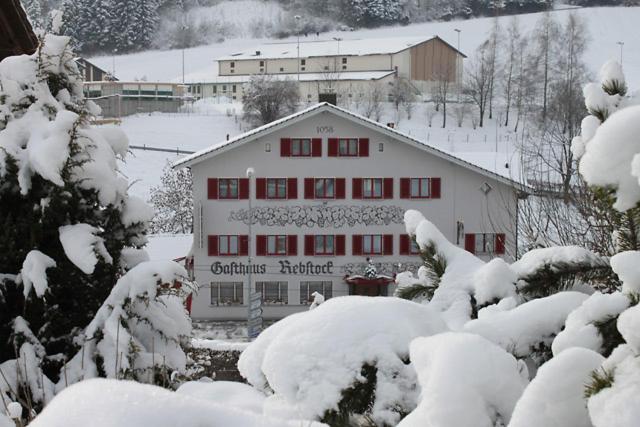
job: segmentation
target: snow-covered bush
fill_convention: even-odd
[[[119,381],[104,379],[92,379],[73,385],[61,392],[29,426],[36,427],[85,427],[89,426],[102,427],[114,426],[123,427],[200,427],[204,426],[237,427],[322,427],[322,424],[294,419],[288,420],[261,416],[254,413],[207,399],[202,396],[194,396],[189,393],[177,393],[159,387],[128,381]]]
[[[400,418],[416,406],[418,394],[416,377],[409,358],[409,343],[415,338],[445,331],[446,327],[438,314],[428,307],[400,299],[360,297],[351,296],[330,299],[313,310],[287,317],[264,331],[242,354],[238,365],[241,373],[253,386],[273,394],[265,401],[265,414],[289,412],[307,419],[321,420],[332,425],[340,425],[351,417],[367,416],[378,425],[395,425]]]
[[[506,425],[509,421],[513,410],[528,381],[527,367],[501,348],[481,337],[473,334],[448,332],[428,337],[415,339],[411,344],[410,357],[417,372],[421,390],[420,402],[417,408],[400,423],[398,427],[445,426],[468,427],[493,427],[497,425]]]
[[[169,385],[173,372],[184,373],[186,369],[186,357],[183,348],[188,346],[191,333],[191,322],[183,305],[184,298],[193,290],[183,267],[173,262],[148,262],[140,263],[118,281],[93,320],[78,339],[82,341],[81,348],[69,362],[63,366],[57,386],[58,391],[70,384],[89,378],[102,377],[121,379],[133,379],[140,382]]]

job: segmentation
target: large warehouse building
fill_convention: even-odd
[[[372,85],[379,85],[387,89],[394,78],[403,78],[410,82],[416,92],[428,93],[435,82],[447,81],[455,85],[461,83],[464,55],[438,36],[426,38],[421,37],[373,39],[310,41],[263,44],[249,51],[237,52],[217,59],[219,76],[193,76],[188,79],[191,95],[197,98],[224,96],[233,99],[241,99],[244,86],[252,75],[269,75],[275,78],[299,80],[302,101],[316,102],[321,94],[335,94],[341,97],[355,98],[365,95]]]
[[[343,295],[392,295],[394,274],[408,269],[415,271],[420,265],[420,258],[405,232],[403,216],[406,209],[418,209],[437,226],[449,240],[486,259],[496,256],[513,258],[515,251],[516,203],[522,189],[518,183],[411,138],[395,130],[330,104],[322,103],[181,159],[175,167],[191,167],[194,185],[194,272],[201,289],[192,303],[193,319],[232,320],[246,319],[250,290],[261,292],[264,318],[275,319],[306,309],[316,291],[328,298]],[[363,274],[371,261],[378,271],[374,277]],[[248,167],[254,171],[247,178]]]

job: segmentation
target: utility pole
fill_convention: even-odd
[[[297,38],[297,77],[298,83],[300,80],[300,28],[299,24],[301,17],[300,15],[295,15],[296,28]]]
[[[460,48],[460,40],[461,30],[457,28],[453,29],[457,34],[457,42],[456,65],[456,69],[457,91],[457,102],[460,102],[460,98],[462,83],[462,62]]]
[[[618,41],[617,43],[620,47],[620,64],[622,67],[623,59],[623,51],[624,41]]]

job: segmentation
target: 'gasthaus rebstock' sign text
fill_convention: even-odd
[[[322,264],[316,264],[310,261],[304,262],[293,263],[287,260],[280,260],[277,267],[280,274],[293,275],[333,275],[334,262],[330,261]],[[251,271],[252,274],[265,274],[268,268],[267,264],[251,264],[239,262],[232,262],[228,263],[218,262],[211,263],[211,272],[215,275],[225,275],[232,276],[237,275],[241,276],[246,275]]]

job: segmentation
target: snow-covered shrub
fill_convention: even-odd
[[[105,379],[91,379],[71,386],[57,395],[38,417],[29,425],[33,427],[85,427],[89,426],[104,427],[110,426],[127,427],[200,427],[204,426],[237,427],[322,427],[322,424],[294,419],[289,420],[266,417],[244,410],[184,393],[177,393],[159,387],[128,381],[120,381]]]
[[[596,352],[581,348],[572,348],[563,352],[542,366],[538,371],[536,376],[527,387],[516,405],[509,427],[587,427],[591,425],[584,395],[584,385],[588,382],[591,372],[599,368],[604,358]]]
[[[501,348],[479,336],[471,334],[449,332],[428,337],[415,339],[411,344],[410,357],[417,372],[421,390],[420,401],[417,408],[400,423],[399,427],[447,426],[466,427],[493,427],[497,425],[506,425],[509,421],[513,410],[528,381],[527,367]]]
[[[183,267],[174,262],[150,261],[139,264],[118,280],[111,293],[81,336],[81,348],[69,362],[63,366],[57,386],[58,391],[68,385],[88,378],[101,377],[121,379],[132,379],[141,382],[170,385],[172,372],[184,373],[186,368],[186,356],[182,347],[187,347],[191,333],[191,322],[183,305],[184,298],[193,290]]]
[[[242,375],[255,387],[273,393],[265,403],[265,413],[281,413],[287,411],[307,419],[319,419],[337,425],[353,416],[367,416],[378,425],[395,425],[401,417],[415,407],[418,393],[415,372],[409,361],[409,343],[415,338],[445,331],[446,327],[438,314],[428,307],[400,299],[360,297],[351,296],[330,299],[313,310],[290,316],[266,329],[242,354],[238,365]]]

